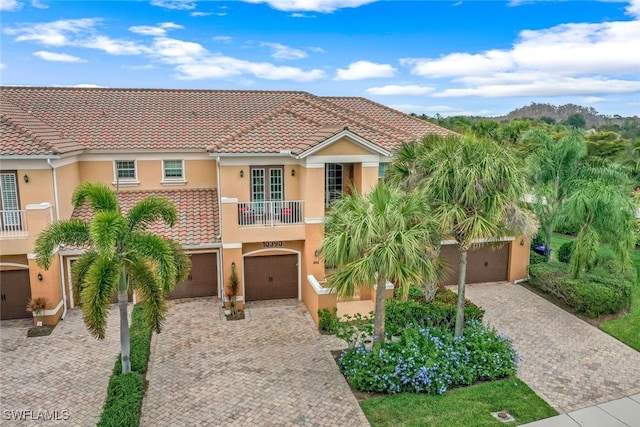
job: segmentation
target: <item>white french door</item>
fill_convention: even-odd
[[[282,207],[282,202],[284,198],[284,171],[283,167],[257,167],[251,169],[251,199],[254,204],[257,216],[272,217],[279,213]]]

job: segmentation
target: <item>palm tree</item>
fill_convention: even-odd
[[[536,129],[527,132],[523,137],[523,143],[532,145],[532,152],[527,159],[530,167],[533,200],[532,207],[537,216],[544,234],[545,248],[545,256],[550,262],[551,252],[551,239],[561,213],[563,205],[576,186],[577,180],[587,155],[587,147],[583,137],[579,132],[573,132],[556,141],[546,133]]]
[[[441,234],[455,239],[460,256],[459,266],[457,311],[454,335],[461,336],[464,328],[464,313],[467,255],[468,251],[478,246],[480,241],[495,240],[500,237],[514,234],[528,236],[534,234],[535,228],[532,214],[520,206],[521,200],[526,191],[525,172],[508,148],[500,146],[495,142],[470,136],[451,135],[446,137],[431,135],[419,142],[423,147],[415,150],[422,157],[412,160],[414,177],[406,176],[403,181],[423,192],[431,208],[431,217],[436,221]],[[394,167],[394,171],[402,171],[402,167]]]
[[[402,296],[406,298],[411,284],[420,284],[434,280],[436,273],[434,248],[440,240],[428,215],[424,200],[419,193],[405,194],[396,186],[381,181],[365,196],[354,191],[332,205],[326,221],[322,252],[326,264],[337,267],[328,277],[328,282],[340,297],[352,296],[357,289],[376,286],[374,341],[383,343],[385,338],[385,291],[387,282],[391,282],[402,291]]]
[[[177,282],[184,280],[189,269],[189,259],[180,248],[178,243],[147,231],[149,225],[160,219],[172,227],[178,217],[175,208],[167,199],[155,196],[150,196],[141,200],[124,215],[120,211],[116,194],[104,184],[99,182],[84,182],[73,192],[72,203],[76,208],[87,202],[96,214],[90,221],[74,219],[53,222],[41,232],[36,241],[35,250],[38,265],[48,270],[54,249],[61,244],[88,248],[73,266],[73,277],[79,292],[84,321],[90,333],[99,339],[104,339],[108,312],[112,295],[117,291],[120,314],[120,332],[122,373],[131,372],[130,355],[130,342],[127,309],[129,288],[134,289],[142,295],[144,316],[149,325],[159,334],[166,310],[165,293],[171,290]]]
[[[573,248],[570,260],[570,268],[572,275],[576,278],[592,267],[597,259],[599,245],[607,244],[616,256],[617,266],[621,274],[626,274],[631,267],[630,253],[635,244],[635,205],[630,194],[630,182],[625,172],[619,165],[604,163],[598,166],[591,165],[583,169],[581,178],[575,181],[575,190],[568,198],[564,207],[563,216],[567,224],[579,230]]]

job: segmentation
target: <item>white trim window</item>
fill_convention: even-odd
[[[162,178],[163,176],[162,183],[165,184],[185,184],[184,160],[169,159],[170,160],[162,160]]]
[[[138,185],[139,183],[137,177],[137,165],[135,160],[114,160],[114,177],[115,179],[113,183],[115,185]]]
[[[342,198],[343,190],[343,165],[336,163],[327,163],[325,166],[325,207],[328,207],[334,200],[338,200]]]

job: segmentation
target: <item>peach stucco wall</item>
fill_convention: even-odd
[[[43,297],[47,299],[50,305],[49,310],[53,310],[62,300],[62,294],[60,268],[60,258],[58,254],[54,254],[52,258],[50,268],[46,270],[38,266],[34,260],[29,260],[29,273],[30,277],[32,298]],[[44,316],[43,321],[46,324],[56,324],[62,315],[65,308],[61,305],[58,311],[54,315]],[[38,274],[42,274],[42,280],[38,280]]]
[[[372,152],[343,138],[337,141],[325,148],[313,154],[318,156],[327,155],[335,156],[336,155],[371,155]]]
[[[75,163],[63,166],[56,169],[56,177],[58,185],[58,196],[60,219],[69,219],[73,213],[72,196],[73,192],[80,182],[80,177],[78,163]]]
[[[514,241],[511,242],[509,251],[508,280],[511,281],[527,278],[528,276],[528,271],[530,247],[530,239],[517,237]],[[521,240],[524,244],[520,244]]]

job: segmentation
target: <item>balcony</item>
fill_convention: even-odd
[[[252,227],[256,226],[267,227],[290,225],[299,225],[304,223],[303,201],[275,201],[241,202],[238,203],[238,225],[242,227]]]
[[[27,219],[26,210],[0,210],[0,238],[19,238],[28,236]]]

